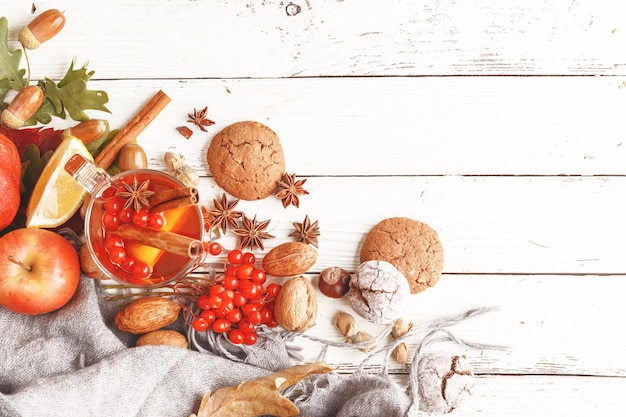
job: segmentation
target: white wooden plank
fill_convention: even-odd
[[[626,360],[623,356],[626,346],[626,340],[620,336],[625,327],[615,319],[624,316],[626,309],[621,301],[626,285],[624,276],[532,276],[444,275],[436,286],[422,293],[411,296],[413,300],[404,317],[418,326],[439,318],[457,314],[478,307],[493,307],[498,309],[448,328],[458,337],[474,342],[508,347],[505,351],[491,349],[479,350],[465,348],[450,342],[441,342],[426,346],[425,354],[448,354],[466,355],[476,374],[543,375],[587,375],[626,376]],[[369,323],[355,314],[346,299],[331,299],[318,293],[318,318],[315,326],[306,332],[307,335],[338,342],[344,340],[332,324],[337,312],[343,311],[355,315],[361,329],[375,335],[384,330],[385,326]],[[329,347],[325,358],[328,362],[341,368],[342,372],[350,373],[359,367],[367,355],[353,348]],[[318,358],[322,344],[299,337],[293,342],[302,349],[302,355],[310,360]],[[365,362],[365,369],[379,369],[384,360],[380,354]],[[425,333],[420,332],[407,343],[411,357]],[[388,372],[395,374],[406,374],[408,370],[391,359]],[[309,275],[316,288],[317,276]],[[392,338],[386,338],[385,343],[391,342]]]
[[[277,238],[266,241],[266,251],[286,240],[293,229],[292,222],[301,222],[306,214],[321,226],[320,247],[316,270],[329,266],[339,266],[352,270],[357,266],[361,241],[370,228],[384,218],[398,216],[410,217],[426,223],[438,231],[445,253],[444,271],[448,273],[559,273],[582,274],[621,274],[626,272],[623,250],[626,245],[626,219],[623,215],[624,208],[623,191],[626,187],[626,177],[441,177],[321,177],[307,178],[306,187],[310,194],[301,198],[300,210],[292,206],[285,210],[274,197],[252,202],[242,201],[238,207],[250,216],[258,215],[258,219],[272,219],[269,230]],[[202,204],[212,205],[212,199],[223,193],[211,178],[203,178],[200,188]],[[232,246],[236,243],[226,238],[226,246]]]
[[[450,415],[455,417],[470,416],[529,416],[536,415],[562,417],[586,417],[590,416],[613,417],[623,416],[624,410],[624,400],[622,394],[626,386],[626,378],[577,377],[523,376],[498,376],[496,377],[482,377],[477,380],[475,395]]]
[[[293,76],[510,74],[625,74],[626,54],[623,47],[626,31],[621,20],[624,10],[620,2],[584,0],[573,2],[535,0],[527,1],[388,1],[383,5],[373,0],[354,2],[332,1],[295,1],[301,12],[290,17],[286,10],[287,3],[279,0],[225,1],[204,2],[180,0],[90,2],[87,10],[68,0],[35,2],[37,13],[51,7],[65,11],[68,24],[58,37],[31,55],[35,76],[61,76],[72,56],[91,62],[100,78],[288,77]],[[14,1],[3,5],[3,13],[12,24],[12,39],[16,38],[17,30],[31,19],[32,2]]]
[[[361,78],[241,80],[170,80],[93,82],[92,88],[109,92],[111,114],[93,111],[91,116],[109,118],[113,127],[122,127],[155,92],[162,88],[173,100],[137,140],[151,153],[153,167],[164,167],[161,155],[166,150],[174,150],[185,154],[190,164],[202,174],[207,174],[206,151],[213,135],[226,125],[239,120],[255,120],[265,123],[278,133],[285,151],[288,170],[305,175],[626,175],[626,147],[623,143],[623,110],[626,106],[626,77],[461,77],[427,78]],[[174,128],[186,124],[187,114],[208,105],[208,115],[215,123],[205,134],[197,129],[191,139],[185,140]],[[55,125],[67,124],[71,121],[54,120]]]

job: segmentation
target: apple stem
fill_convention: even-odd
[[[16,259],[12,256],[8,256],[8,260],[18,265],[19,265],[26,270],[30,272],[32,270],[32,266],[28,265],[23,262]]]

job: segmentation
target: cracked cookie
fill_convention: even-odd
[[[277,135],[273,130],[261,123],[253,121],[240,121],[227,126],[214,136],[207,152],[207,160],[211,174],[218,185],[233,196],[245,200],[257,200],[262,199],[272,194],[285,171],[285,160],[281,144]]]
[[[426,224],[409,218],[401,217],[395,217],[382,220],[369,231],[365,238],[360,251],[360,262],[371,260],[383,260],[392,264],[405,276],[408,281],[412,294],[419,293],[436,284],[441,275],[444,263],[443,248],[436,231]]]
[[[360,263],[349,283],[350,288],[347,294],[348,301],[355,312],[369,321],[381,324],[389,323],[400,317],[406,308],[411,294],[407,280],[393,265],[385,261],[376,260]]]

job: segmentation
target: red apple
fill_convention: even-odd
[[[16,145],[4,135],[0,134],[0,194],[3,200],[0,206],[0,230],[5,229],[14,219],[18,211],[20,204],[21,161]]]
[[[31,315],[47,313],[59,309],[67,303],[76,291],[80,277],[80,268],[78,254],[72,245],[63,237],[49,230],[21,228],[12,231],[0,238],[0,305],[16,313]]]

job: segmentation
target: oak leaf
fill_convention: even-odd
[[[193,414],[189,417],[229,417],[233,416],[244,417],[254,417],[264,415],[270,415],[280,417],[293,417],[299,415],[299,410],[291,401],[281,395],[280,391],[300,381],[311,374],[329,373],[333,369],[323,362],[295,366],[254,380],[243,382],[237,386],[220,388],[212,396],[210,391],[205,394],[198,410],[197,414]]]

